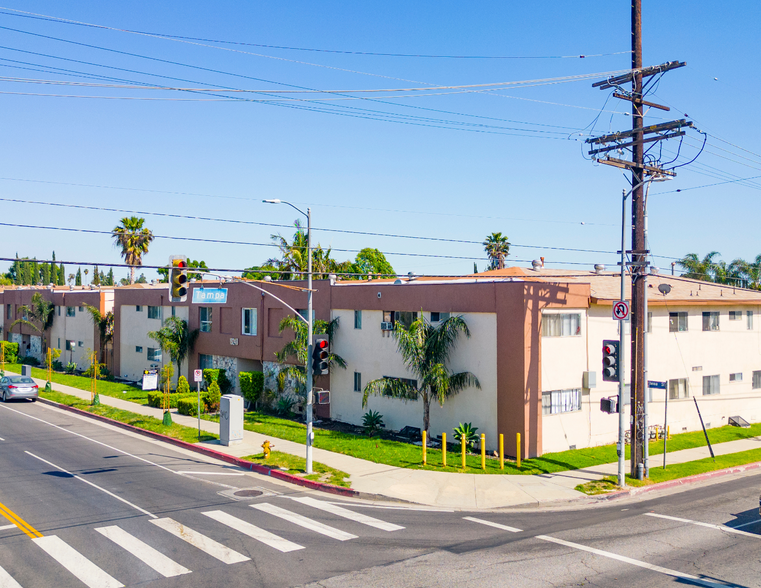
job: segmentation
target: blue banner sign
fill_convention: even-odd
[[[667,382],[663,381],[654,381],[648,380],[648,387],[650,388],[667,390]]]
[[[223,304],[227,303],[227,298],[228,290],[225,288],[193,288],[192,303],[213,304]]]

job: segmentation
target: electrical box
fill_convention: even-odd
[[[220,421],[219,419],[220,431],[219,436],[221,445],[229,446],[243,442],[243,424],[244,420],[243,416],[244,410],[242,397],[234,394],[226,394],[221,397],[220,406]]]
[[[600,402],[600,411],[610,414],[614,414],[618,413],[618,396],[612,396],[614,397],[602,398]]]
[[[584,371],[582,381],[583,379],[582,387],[587,389],[591,389],[596,388],[597,374],[593,371]]]

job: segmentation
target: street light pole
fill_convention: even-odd
[[[313,440],[313,375],[310,362],[313,348],[313,307],[311,237],[311,209],[307,208],[306,213],[289,202],[278,199],[267,199],[262,202],[274,204],[286,204],[307,217],[307,262],[308,296],[307,315],[306,319],[308,332],[307,339],[307,354],[305,363],[307,396],[306,415],[307,434],[306,439],[306,474],[313,474],[312,448]]]

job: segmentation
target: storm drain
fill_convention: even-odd
[[[253,487],[249,488],[233,488],[223,491],[217,493],[221,495],[234,500],[239,500],[239,501],[252,499],[264,496],[275,496],[279,494],[278,492],[260,487]]]
[[[263,491],[259,490],[251,489],[243,489],[245,490],[240,490],[233,493],[235,497],[245,497],[243,498],[257,497],[263,495]]]

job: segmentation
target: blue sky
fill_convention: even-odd
[[[620,194],[628,185],[620,171],[588,161],[584,138],[631,127],[627,104],[591,86],[593,81],[630,66],[629,2],[319,2],[184,2],[5,1],[0,15],[0,101],[2,105],[0,198],[243,220],[288,225],[297,217],[289,207],[261,204],[263,198],[278,198],[312,209],[315,240],[343,261],[365,246],[381,249],[399,273],[461,274],[486,264],[481,240],[499,230],[513,243],[508,263],[520,265],[544,255],[548,267],[589,270],[594,263],[616,264],[615,253],[620,243]],[[643,3],[644,65],[680,60],[688,65],[665,75],[649,99],[672,106],[672,112],[649,111],[646,125],[688,116],[709,138],[697,162],[677,169],[678,178],[652,187],[649,200],[651,249],[664,270],[676,256],[718,250],[726,261],[761,254],[756,232],[760,180],[736,181],[761,175],[757,98],[760,84],[747,60],[761,49],[756,29],[761,10],[757,2],[739,1],[720,7],[712,2]],[[579,81],[480,91],[433,90],[399,98],[400,92],[371,95],[384,101],[344,100],[347,94],[290,94],[313,102],[206,101],[208,93],[42,84],[8,80],[18,78],[115,85],[159,85],[185,88],[364,90],[499,83],[595,74],[602,76]],[[108,263],[121,261],[109,236],[1,226],[0,257],[29,256]],[[156,238],[143,263],[161,265],[174,253],[205,260],[210,267],[242,268],[261,263],[275,251],[264,245],[199,243]],[[110,231],[125,214],[0,201],[0,222]],[[287,229],[145,215],[147,225],[155,234],[267,244],[272,232],[293,233]],[[297,50],[204,41],[187,42],[23,17],[7,9],[138,31],[260,45],[356,52],[511,57],[507,60],[404,57]],[[703,137],[693,130],[681,146],[676,163],[686,163],[698,153]],[[326,228],[429,238],[409,239],[320,231]],[[678,140],[663,145],[662,162],[677,158]],[[12,92],[106,97],[110,99],[19,95]],[[284,95],[237,93],[223,96],[270,99]],[[66,75],[52,66],[90,75]],[[340,115],[290,107],[332,110]]]

